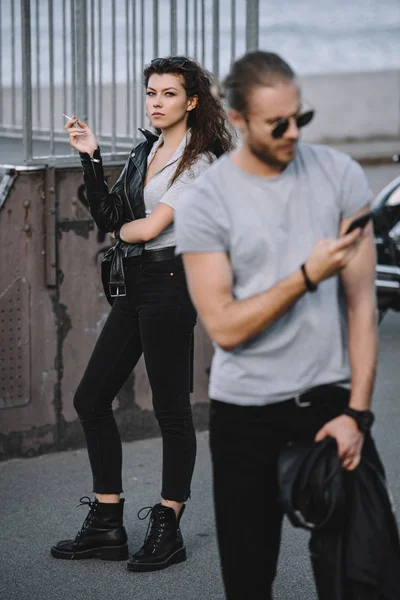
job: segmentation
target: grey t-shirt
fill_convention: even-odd
[[[361,167],[348,156],[327,147],[300,143],[296,157],[279,176],[271,178],[254,176],[241,169],[225,154],[192,184],[187,187],[177,207],[175,218],[177,253],[194,252],[224,252],[228,254],[234,276],[233,297],[238,300],[256,295],[274,286],[278,281],[296,271],[308,257],[314,245],[320,238],[337,238],[341,219],[350,217],[371,201],[372,195]],[[304,295],[280,318],[263,332],[231,351],[225,351],[216,345],[211,370],[209,394],[213,399],[244,405],[261,405],[285,400],[318,385],[332,383],[346,385],[351,380],[347,341],[347,322],[343,296],[338,277],[333,277],[319,284],[317,292]]]
[[[190,138],[190,131],[189,129],[177,149],[165,166],[153,176],[144,188],[144,200],[147,218],[160,201],[175,209],[175,206],[185,186],[192,181],[203,171],[209,166],[211,161],[209,156],[205,153],[198,156],[190,168],[183,172],[177,180],[170,186],[170,182],[174,175],[185,148]],[[155,238],[145,244],[145,250],[153,250],[173,246],[176,244],[174,227],[173,221]],[[163,142],[162,134],[154,144],[148,157],[147,165],[149,166],[158,148]],[[211,159],[216,158],[212,154]]]

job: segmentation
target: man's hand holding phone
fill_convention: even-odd
[[[82,153],[88,153],[91,157],[98,146],[98,144],[96,137],[87,125],[74,116],[70,117],[63,115],[68,121],[65,128],[70,138],[70,144],[73,148]]]
[[[363,214],[359,217],[353,220],[350,224],[346,232],[346,234],[347,234],[358,228],[362,230],[365,230],[364,229],[373,216],[373,212],[369,210],[369,212]]]
[[[317,284],[321,281],[335,275],[345,268],[355,255],[364,236],[364,230],[373,215],[372,210],[353,220],[350,224],[345,234],[336,239],[322,239],[317,242],[305,264],[308,277],[312,283]]]
[[[363,234],[362,229],[358,228],[336,239],[322,239],[317,242],[312,250],[310,255],[306,262],[306,268],[309,279],[314,283],[317,284],[321,281],[337,274],[347,266],[356,253],[361,242]]]

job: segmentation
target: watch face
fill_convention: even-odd
[[[360,427],[361,431],[365,432],[369,431],[372,426],[374,421],[374,417],[372,412],[370,411],[364,411],[360,413],[359,417]]]
[[[347,414],[355,420],[360,431],[364,433],[368,432],[371,428],[374,422],[374,415],[371,410],[360,411],[349,408],[347,410]]]

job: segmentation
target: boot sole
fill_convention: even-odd
[[[119,561],[126,560],[129,556],[128,543],[123,546],[114,546],[94,548],[94,549],[78,551],[74,554],[70,552],[65,552],[55,547],[51,547],[51,555],[56,558],[61,559],[78,560],[82,559],[97,558],[110,561]]]
[[[161,570],[166,568],[171,565],[183,562],[187,559],[185,546],[175,552],[170,556],[163,562],[149,564],[141,563],[127,563],[127,570],[135,572],[147,572]]]

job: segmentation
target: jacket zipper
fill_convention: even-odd
[[[145,175],[142,172],[139,166],[132,156],[132,160],[141,178],[141,193],[143,197],[144,187],[144,179]]]
[[[132,219],[132,221],[136,220],[130,203],[128,198],[127,191],[127,177],[129,168],[128,170],[127,168],[124,178],[124,191],[126,199],[126,201],[129,207]],[[144,177],[142,172],[138,165],[134,159],[131,152],[130,157],[130,158],[134,164],[138,172],[141,177],[142,183],[142,187],[141,192],[143,195],[143,181]],[[128,244],[125,249],[125,258],[127,257],[128,251]]]
[[[135,219],[132,208],[129,201],[127,193],[127,177],[129,169],[128,167],[126,170],[126,172],[124,178],[124,191],[126,199],[126,201],[129,207],[131,213],[132,219],[132,220],[136,220]],[[133,161],[135,165],[136,165],[135,161]],[[130,154],[130,158],[132,158],[131,156]]]

